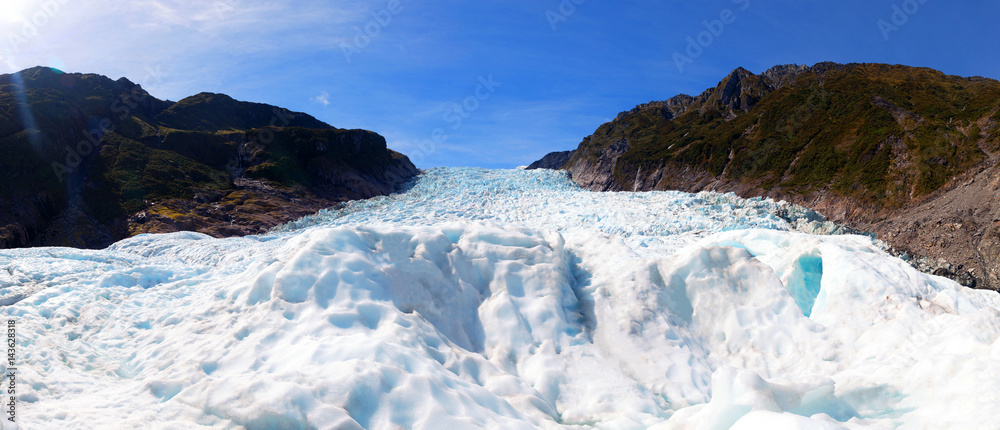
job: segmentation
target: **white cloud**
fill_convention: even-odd
[[[23,12],[28,5],[24,2],[6,0],[1,2],[0,3],[0,20],[9,23],[17,23],[23,20]]]
[[[321,94],[310,99],[312,101],[316,103],[321,104],[325,107],[330,105],[329,97],[329,93],[324,90]]]
[[[168,94],[157,94],[162,97],[180,97],[213,88],[214,83],[240,74],[256,79],[267,79],[258,72],[262,66],[273,67],[305,55],[340,55],[338,48],[340,41],[353,37],[353,27],[367,21],[369,10],[380,3],[374,0],[335,2],[320,0],[303,0],[280,2],[265,0],[37,0],[27,1],[0,0],[0,73],[8,73],[39,65],[60,65],[70,72],[99,73],[113,78],[124,77],[139,81],[150,67],[163,69],[163,81],[157,84]],[[30,17],[45,12],[44,25],[34,26],[22,37]],[[10,34],[20,43],[10,44]]]

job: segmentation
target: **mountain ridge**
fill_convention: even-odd
[[[66,73],[44,66],[0,76],[0,145],[10,156],[0,160],[0,175],[8,186],[0,190],[0,248],[31,246],[69,246],[97,249],[134,234],[193,230],[219,237],[260,233],[276,225],[347,200],[387,194],[418,173],[407,157],[387,148],[384,137],[370,131],[338,129],[307,114],[265,104],[238,101],[226,95],[203,92],[176,102],[158,99],[124,77],[117,80],[94,74]]]
[[[933,69],[881,64],[824,62],[811,66],[787,65],[774,67],[758,75],[739,67],[697,97],[681,95],[659,102],[646,103],[621,114],[584,139],[563,166],[582,187],[599,191],[634,191],[665,190],[734,192],[744,197],[771,197],[807,206],[853,228],[872,232],[905,254],[932,260],[929,265],[969,286],[1000,288],[1000,248],[995,244],[1000,236],[1000,206],[992,203],[1000,198],[998,191],[984,185],[977,200],[959,191],[969,183],[992,184],[1000,175],[996,170],[1000,149],[1000,82],[986,78],[949,76]],[[919,227],[941,223],[962,226],[957,233]],[[947,199],[947,209],[929,210]],[[910,217],[911,212],[925,214],[921,221]]]

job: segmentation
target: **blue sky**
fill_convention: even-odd
[[[759,73],[776,64],[813,64],[820,61],[889,63],[931,67],[955,75],[1000,78],[1000,37],[996,33],[1000,1],[892,0],[794,1],[732,0],[665,1],[533,0],[426,1],[418,0],[299,1],[227,0],[3,0],[0,8],[0,72],[7,73],[37,65],[132,79],[160,98],[175,100],[204,91],[225,93],[242,100],[274,104],[310,114],[337,127],[370,129],[386,136],[389,146],[411,156],[419,167],[452,166],[513,167],[526,164],[551,151],[571,149],[603,123],[635,105],[684,93],[695,95],[712,86],[737,66]]]

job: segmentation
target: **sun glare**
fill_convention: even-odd
[[[0,21],[14,23],[22,20],[22,12],[23,4],[20,2],[15,2],[5,1],[0,3]]]

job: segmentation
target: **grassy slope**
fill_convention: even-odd
[[[750,83],[750,88],[764,94],[749,111],[736,110],[737,117],[727,119],[725,106],[721,106],[712,98],[672,120],[664,107],[653,106],[632,112],[602,126],[580,148],[584,156],[594,156],[598,150],[619,139],[627,138],[632,148],[619,159],[614,178],[625,189],[629,178],[635,178],[637,170],[648,171],[670,164],[692,166],[728,180],[752,182],[767,190],[775,187],[803,194],[818,189],[829,189],[843,196],[894,207],[937,190],[951,178],[987,158],[983,150],[1000,150],[1000,110],[1000,83],[989,79],[951,77],[930,69],[872,64],[863,64],[803,73],[793,84],[771,91],[761,89],[764,84]]]

